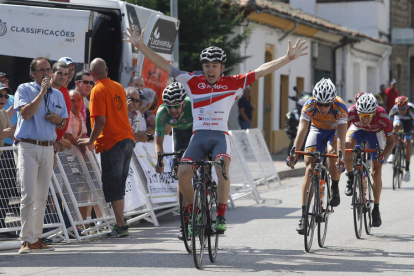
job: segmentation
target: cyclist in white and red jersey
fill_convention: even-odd
[[[192,107],[193,119],[193,135],[186,151],[183,156],[182,160],[199,160],[211,153],[214,161],[223,156],[225,161],[227,176],[229,171],[230,157],[230,141],[227,133],[229,112],[237,97],[242,95],[244,88],[261,77],[273,72],[297,58],[307,54],[303,52],[308,48],[299,38],[293,48],[289,40],[288,51],[286,55],[276,60],[263,64],[258,68],[245,74],[230,76],[223,76],[226,59],[226,55],[223,50],[217,47],[208,47],[201,52],[200,56],[203,72],[183,72],[174,67],[162,57],[154,52],[145,45],[143,41],[145,29],[138,35],[135,25],[133,29],[123,33],[129,38],[123,40],[131,43],[156,65],[164,71],[169,74],[182,84],[190,98]],[[218,173],[218,206],[215,230],[223,232],[227,229],[226,225],[225,214],[230,187],[230,181],[223,178],[222,174]],[[180,166],[178,173],[180,190],[184,197],[186,202],[193,202],[194,192],[191,181],[194,169],[190,166]],[[193,231],[189,225],[189,234]],[[219,165],[216,172],[221,172]],[[193,204],[188,204],[191,211]]]
[[[366,93],[359,97],[355,105],[351,106],[348,111],[349,115],[348,124],[348,129],[346,143],[346,149],[354,149],[356,144],[360,145],[365,139],[368,143],[370,149],[376,149],[378,144],[383,151],[378,161],[375,153],[371,153],[371,158],[373,166],[373,182],[374,204],[374,208],[372,212],[372,227],[379,227],[382,223],[379,210],[380,196],[382,189],[382,184],[381,175],[384,158],[390,154],[395,142],[391,121],[385,109],[379,106],[374,95],[370,93]],[[354,175],[353,170],[353,153],[345,153],[345,166],[347,171],[348,179],[345,194],[350,197],[353,193],[352,188]],[[386,139],[384,149],[384,134]]]

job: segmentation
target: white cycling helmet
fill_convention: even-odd
[[[358,99],[356,103],[356,109],[358,113],[373,113],[377,110],[378,104],[378,103],[374,95],[370,93],[366,93],[361,96]]]
[[[313,96],[317,102],[322,103],[332,103],[335,99],[337,95],[336,87],[335,86],[329,78],[325,79],[326,78],[322,78],[315,86],[313,90]]]
[[[184,88],[180,83],[176,82],[174,82],[167,86],[164,90],[162,96],[163,101],[168,105],[170,105],[177,102],[181,102],[185,99],[186,95],[186,92]]]
[[[223,64],[227,61],[226,60],[227,57],[225,53],[221,48],[213,46],[206,48],[201,52],[200,56],[200,60],[202,63],[205,62],[212,62],[217,61]]]

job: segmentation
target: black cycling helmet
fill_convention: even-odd
[[[186,95],[186,92],[184,88],[180,83],[176,82],[169,84],[164,90],[162,94],[162,98],[164,102],[168,105],[170,105],[177,102],[181,102],[185,99]]]
[[[223,64],[227,61],[226,60],[227,57],[225,53],[221,48],[213,46],[206,48],[201,52],[200,56],[200,60],[202,63],[207,62],[213,62],[217,61]]]

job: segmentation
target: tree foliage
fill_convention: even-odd
[[[240,55],[238,50],[242,42],[247,39],[250,32],[250,28],[245,28],[242,34],[239,31],[239,27],[245,18],[244,12],[239,5],[233,2],[225,0],[178,0],[178,19],[180,20],[179,39],[179,58],[180,70],[190,71],[201,70],[201,65],[199,59],[200,52],[205,48],[211,46],[216,46],[221,48],[227,53],[226,71],[230,71],[232,67],[247,58]],[[126,0],[128,2],[162,12],[167,15],[170,15],[170,0]]]

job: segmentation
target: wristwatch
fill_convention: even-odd
[[[66,119],[62,119],[62,122],[58,124],[55,124],[59,126],[60,126],[64,124],[65,120]]]

